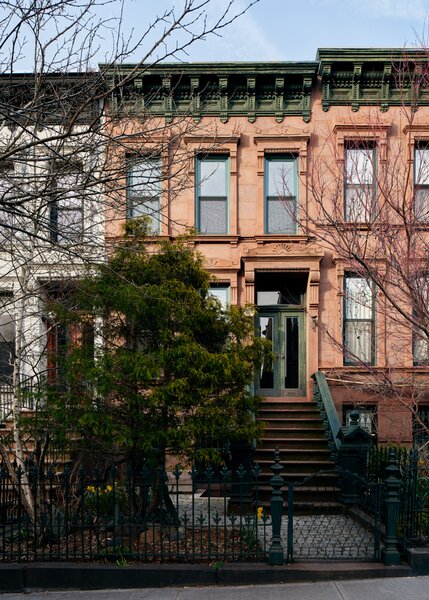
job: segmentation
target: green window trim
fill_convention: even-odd
[[[298,161],[296,155],[286,153],[284,154],[266,155],[264,161],[264,234],[272,234],[295,235],[298,233]]]
[[[195,221],[197,231],[202,235],[224,235],[229,233],[230,221],[230,159],[229,155],[221,154],[210,154],[202,156],[195,156]],[[201,189],[205,187],[210,188],[207,190]],[[212,191],[216,193],[207,193]]]

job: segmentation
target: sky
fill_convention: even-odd
[[[314,60],[318,47],[400,47],[421,45],[428,37],[429,0],[261,0],[223,31],[221,37],[208,36],[206,40],[197,42],[190,47],[187,55],[183,53],[179,58],[186,61],[287,61]],[[139,23],[148,23],[165,10],[176,9],[183,3],[178,0],[129,0],[126,6],[124,23],[125,27],[133,23],[137,32]],[[208,10],[208,23],[212,22],[227,6],[229,0],[211,0]],[[240,11],[246,7],[246,0],[235,0],[235,10]],[[138,52],[133,56],[138,60]]]
[[[57,14],[44,20],[41,27],[42,38],[56,41],[48,47],[56,65],[64,64],[57,57],[79,56],[84,39],[91,39],[91,50],[98,50],[90,55],[90,66],[95,69],[98,63],[108,62],[119,55],[118,38],[125,41],[129,51],[120,56],[121,62],[152,62],[157,59],[192,61],[297,61],[315,60],[318,47],[408,47],[429,45],[428,27],[429,0],[87,0],[67,0],[67,5],[79,10],[90,2],[101,5],[94,10],[91,22],[101,24],[93,40],[87,34],[93,28],[84,26],[78,40],[74,40],[74,53],[70,52],[70,43],[55,33],[70,22],[70,14],[62,10],[62,0],[39,0],[57,8]],[[33,71],[34,23],[27,19],[19,33],[21,55],[19,60],[14,60],[14,71]],[[215,35],[210,34],[192,44],[184,51],[173,53],[177,45],[181,46],[189,41],[189,31],[200,33],[204,22],[209,30],[220,16],[228,9],[227,20],[244,11],[242,15]],[[188,15],[181,29],[157,45],[174,16],[179,14],[185,2],[200,8]],[[8,70],[7,52],[5,44],[0,44],[0,69]],[[9,23],[15,24],[19,16],[17,12]],[[71,71],[76,63],[70,59],[68,67]],[[0,42],[5,36],[4,31],[0,30]],[[253,1],[255,5],[245,9]]]

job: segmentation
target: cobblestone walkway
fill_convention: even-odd
[[[294,558],[307,559],[362,559],[371,560],[374,556],[374,536],[372,532],[367,530],[349,516],[338,514],[324,514],[322,515],[298,515],[294,517]],[[192,511],[194,511],[194,527],[206,526],[210,523],[213,527],[220,519],[221,527],[238,527],[240,523],[240,516],[225,515],[228,499],[211,497],[209,507],[209,498],[190,494],[180,494],[178,498],[179,517],[183,520],[186,513],[188,527],[190,526]],[[258,521],[258,538],[267,551],[271,541],[271,521],[269,517]],[[288,518],[283,516],[281,531],[283,546],[286,551]],[[252,515],[242,516],[242,527],[254,527],[256,517]]]

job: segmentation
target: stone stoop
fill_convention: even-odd
[[[258,504],[268,507],[271,496],[271,488],[269,481],[273,474],[270,467],[273,463],[274,452],[277,447],[280,453],[280,461],[283,467],[282,476],[286,482],[300,482],[307,477],[320,471],[333,469],[335,465],[331,460],[327,437],[321,415],[316,403],[301,397],[267,397],[262,401],[258,419],[266,423],[262,440],[255,450],[254,460],[261,468],[260,484],[258,488]],[[337,477],[331,473],[319,474],[307,484],[296,489],[294,505],[297,511],[303,512],[316,510],[320,512],[324,510],[334,512],[339,509],[338,497],[340,490],[337,485]],[[287,499],[287,485],[283,489],[286,505]]]

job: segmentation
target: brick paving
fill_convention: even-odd
[[[307,559],[361,559],[371,560],[374,555],[374,535],[349,516],[340,514],[320,514],[318,515],[300,515],[294,516],[294,558]],[[188,520],[186,525],[190,527],[192,511],[194,509],[194,527],[205,526],[209,523],[214,526],[217,520],[220,527],[240,526],[240,516],[226,514],[228,499],[211,497],[209,507],[209,499],[196,494],[179,494],[178,499],[178,510],[182,523],[185,513]],[[257,520],[258,538],[263,543],[264,549],[268,550],[271,540],[271,521],[269,517]],[[255,529],[255,515],[251,514],[242,516],[242,527]],[[282,521],[281,535],[284,549],[286,552],[287,536],[287,517],[283,516]]]

